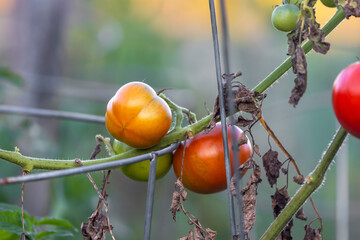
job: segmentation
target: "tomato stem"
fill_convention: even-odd
[[[283,210],[273,222],[260,239],[260,240],[264,240],[275,239],[280,233],[286,225],[311,195],[322,183],[325,177],[327,171],[337,152],[338,151],[347,135],[347,133],[341,126],[336,133],[334,137],[323,156],[314,170],[307,176],[304,184],[303,184]]]

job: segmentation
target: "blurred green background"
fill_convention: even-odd
[[[25,82],[22,87],[0,80],[0,104],[53,109],[100,115],[104,115],[107,102],[120,86],[131,81],[145,81],[156,89],[172,88],[165,93],[177,103],[195,112],[199,119],[207,114],[207,108],[212,110],[217,91],[208,2],[203,0],[184,0],[180,1],[150,0],[146,1],[134,0],[75,1],[67,0],[0,0],[0,65],[9,67],[22,76]],[[331,44],[331,49],[326,56],[313,53],[308,54],[308,89],[296,109],[287,103],[293,84],[294,74],[290,71],[282,77],[267,92],[267,97],[263,105],[264,118],[297,162],[304,175],[308,174],[315,166],[336,130],[337,124],[331,105],[331,90],[333,81],[340,70],[356,60],[360,55],[360,20],[352,18],[343,22],[327,39]],[[239,79],[251,89],[255,86],[286,58],[287,43],[286,34],[277,31],[271,26],[270,19],[273,7],[282,1],[245,0],[241,1],[229,0],[227,6],[229,15],[231,71],[244,73]],[[17,146],[24,155],[63,159],[88,158],[95,147],[95,134],[108,135],[105,126],[89,123],[43,119],[0,114],[0,148],[10,150]],[[35,183],[26,184],[25,199],[25,209],[34,215],[63,217],[79,227],[82,221],[86,221],[96,207],[98,196],[85,175]],[[336,207],[349,211],[349,239],[360,239],[360,230],[357,226],[360,219],[360,191],[357,171],[360,167],[360,140],[349,135],[343,150],[349,163],[349,204],[344,203],[336,204],[337,180],[337,159],[328,173],[324,185],[312,196],[324,223],[324,239],[336,239]],[[143,232],[147,183],[135,182],[127,178],[119,171],[114,171],[108,188],[110,216],[116,238],[131,240],[141,239]],[[177,239],[187,234],[190,228],[184,216],[180,212],[177,222],[173,221],[169,209],[176,176],[171,172],[156,184],[152,239]],[[218,239],[231,239],[226,192],[209,195],[190,193],[185,204],[186,209],[196,216],[204,227],[210,227],[218,232]],[[258,239],[273,220],[270,195],[274,192],[263,175],[263,182],[259,188],[256,223],[250,235],[251,239]],[[0,187],[0,202],[20,204],[21,185]],[[262,154],[268,150],[267,135],[261,125],[253,127],[253,133]],[[0,177],[12,176],[21,174],[21,169],[4,161],[0,161]],[[328,21],[336,10],[326,8],[319,2],[317,6],[317,19],[322,24]],[[304,235],[303,222],[296,220],[293,229],[294,239],[302,239]],[[305,213],[312,221],[316,216],[308,202],[305,206]],[[100,185],[102,178],[102,173],[93,173],[93,177]],[[298,186],[291,182],[289,189],[291,196],[295,193]],[[286,180],[283,175],[278,186],[282,187]],[[280,160],[284,161],[286,157],[280,153]],[[255,160],[262,165],[261,158]],[[81,239],[80,233],[74,239]]]

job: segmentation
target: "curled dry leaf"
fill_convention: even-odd
[[[170,207],[170,211],[172,214],[174,221],[176,221],[176,215],[178,211],[179,213],[181,206],[181,202],[186,200],[187,194],[187,193],[180,179],[177,179],[175,183],[175,189],[173,193],[172,202]]]
[[[311,225],[305,225],[305,233],[304,240],[322,240],[321,232],[320,228],[314,229],[309,226]]]
[[[244,127],[249,125],[254,122],[257,118],[257,114],[259,114],[261,110],[259,107],[261,106],[261,102],[265,97],[267,95],[256,92],[253,92],[240,82],[234,82],[233,80],[242,74],[236,73],[238,74],[223,75],[224,82],[223,83],[223,90],[224,99],[228,99],[228,84],[231,84],[231,90],[233,98],[231,102],[234,107],[236,111],[242,111],[251,114],[253,119],[248,119],[242,116],[238,117],[238,121],[237,126]],[[220,118],[220,109],[219,96],[216,97],[212,118],[206,130],[209,131],[215,127],[216,123]],[[230,113],[230,107],[228,101],[225,101],[225,111],[228,116]]]
[[[217,232],[209,228],[206,228],[205,230],[207,234],[206,235],[205,240],[215,240],[217,235]]]
[[[297,217],[295,218],[299,218],[298,219],[306,221],[307,219],[307,218],[303,211],[303,207],[301,207],[297,212],[295,216]]]
[[[83,222],[81,225],[82,237],[83,235],[84,240],[105,240],[106,238],[106,232],[110,232],[110,229],[114,228],[110,225],[109,227],[107,220],[107,217],[101,213],[102,212],[97,210],[92,213],[92,215],[88,218],[89,222]]]
[[[294,182],[299,184],[300,185],[304,183],[304,176],[300,174],[301,175],[294,176],[293,179]]]
[[[280,171],[282,164],[278,159],[278,152],[270,149],[269,151],[264,154],[262,158],[264,167],[268,181],[271,187],[273,187],[273,185],[277,183],[277,180],[280,174]]]
[[[260,157],[261,157],[261,152],[260,154],[259,146],[256,144],[254,144],[253,149],[256,154]]]
[[[248,179],[247,184],[242,190],[242,196],[244,219],[244,233],[247,235],[250,231],[254,225],[255,221],[256,211],[256,202],[257,190],[258,184],[262,181],[261,176],[261,171],[259,166],[255,164],[254,160],[250,160],[248,161],[252,161],[253,167],[253,171],[251,175],[249,181]]]
[[[320,24],[316,20],[314,6],[317,0],[310,0],[307,2],[307,6],[302,6],[304,13],[301,15],[302,19],[299,18],[297,28],[288,34],[288,55],[291,56],[291,60],[293,69],[293,72],[297,75],[294,81],[295,85],[292,90],[289,102],[291,104],[295,107],[299,102],[306,90],[307,84],[307,64],[306,60],[305,53],[301,47],[302,43],[308,38],[313,44],[313,49],[319,53],[326,54],[330,48],[330,44],[325,41],[325,35],[324,31],[320,28]]]
[[[340,1],[335,0],[335,3],[337,3],[343,8],[345,15],[345,16],[348,20],[351,16],[357,17],[360,17],[360,0],[346,1],[348,0],[338,0]]]
[[[290,196],[287,191],[287,186],[284,186],[284,187],[280,189],[276,189],[276,190],[275,194],[271,196],[272,201],[272,205],[274,218],[276,218],[285,207],[288,202],[289,202],[290,198]],[[291,229],[293,225],[293,220],[292,218],[284,229],[281,234],[282,239],[292,239],[291,234]]]

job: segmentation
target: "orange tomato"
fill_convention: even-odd
[[[142,149],[151,147],[157,144],[165,136],[169,129],[172,121],[171,110],[165,101],[157,95],[153,88],[146,84],[141,82],[130,82],[121,87],[111,99],[108,103],[105,118],[106,127],[109,133],[116,139],[123,142],[132,147]]]
[[[223,143],[222,136],[221,124],[217,123],[215,128],[211,130],[208,134],[202,132],[198,134],[192,139],[188,140],[186,143],[183,167],[183,172],[182,181],[185,187],[194,192],[208,194],[218,192],[224,190],[227,186]],[[179,178],[181,174],[182,160],[183,158],[184,144],[181,144],[174,154],[173,165],[175,175]],[[249,139],[247,143],[239,146],[238,159],[237,159],[239,166],[245,162],[252,154],[252,148]],[[227,128],[231,162],[233,166],[233,152],[231,149],[232,144],[231,135],[231,127],[228,126]],[[242,131],[240,128],[236,127],[236,139],[240,138]]]

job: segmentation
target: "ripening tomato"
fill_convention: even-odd
[[[357,63],[352,64],[341,71],[335,80],[333,85],[332,94],[332,103],[335,114],[338,120],[344,129],[355,137],[360,138],[360,62],[355,62]]]
[[[221,191],[227,188],[224,154],[221,125],[219,122],[208,134],[202,132],[196,135],[193,139],[187,140],[186,144],[183,167],[183,172],[182,181],[185,187],[194,192],[207,194]],[[174,172],[179,179],[181,173],[184,145],[185,144],[181,144],[174,154],[173,164]],[[249,139],[247,143],[240,146],[237,159],[239,166],[245,162],[252,154],[252,148]],[[231,135],[231,126],[227,127],[229,145],[230,147],[230,158],[233,166],[233,152],[231,149],[232,144]],[[240,128],[236,127],[236,139],[240,138],[242,132]]]
[[[157,95],[155,91],[147,84],[140,82],[130,82],[121,87],[111,99],[108,103],[105,119],[106,128],[111,135],[116,139],[123,142],[132,147],[142,149],[151,147],[157,144],[169,130],[172,121],[171,110],[165,101]]]
[[[322,3],[326,6],[330,8],[332,8],[336,7],[336,3],[335,5],[334,0],[321,0]]]
[[[281,31],[288,32],[294,30],[297,26],[297,19],[300,13],[300,9],[296,6],[292,4],[286,4],[278,6],[273,10],[271,21],[272,23],[275,28]]]
[[[131,164],[120,167],[121,171],[128,177],[136,181],[148,181],[149,172],[150,168],[150,160],[140,162]],[[169,152],[168,154],[157,157],[156,179],[162,178],[164,176],[168,173],[172,165],[172,160],[173,154]],[[133,148],[115,139],[113,145],[113,149],[117,155]]]

